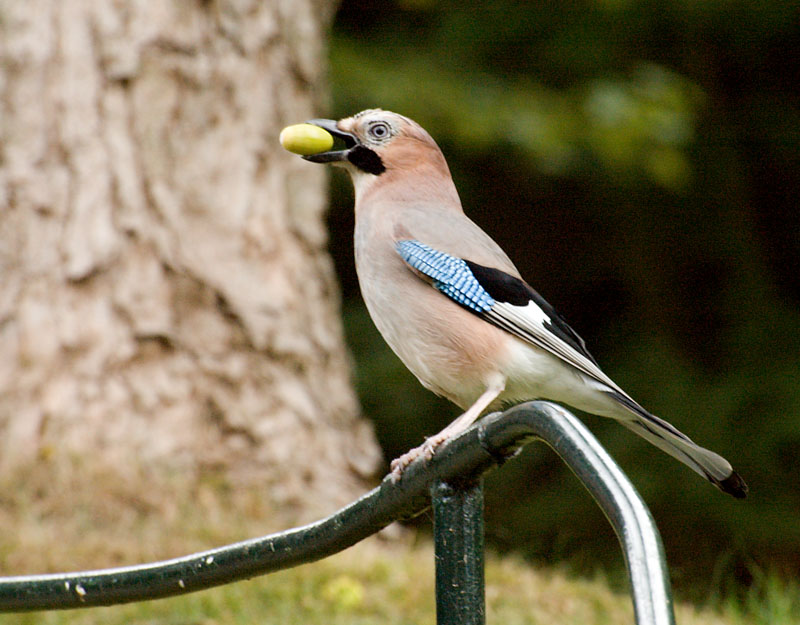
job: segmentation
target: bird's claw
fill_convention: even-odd
[[[438,449],[447,438],[436,435],[429,438],[421,445],[412,449],[404,454],[393,460],[390,465],[390,470],[391,481],[395,484],[399,480],[407,467],[418,458],[422,457],[427,461],[431,460]]]

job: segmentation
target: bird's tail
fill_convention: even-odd
[[[694,443],[691,439],[667,422],[649,413],[627,396],[619,396],[615,393],[613,397],[635,415],[634,419],[624,419],[621,423],[643,438],[685,464],[704,477],[724,492],[738,498],[745,498],[748,491],[747,485],[726,459],[717,454]]]

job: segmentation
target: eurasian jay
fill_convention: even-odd
[[[646,411],[602,371],[577,334],[535,290],[525,282],[502,249],[464,213],[445,158],[431,136],[415,122],[398,114],[374,108],[338,121],[318,119],[307,122],[324,129],[342,142],[344,147],[302,157],[312,162],[340,164],[349,172],[355,188],[355,262],[363,299],[376,326],[394,352],[426,388],[452,401],[466,411],[436,435],[392,463],[393,478],[398,479],[407,465],[421,455],[430,458],[440,444],[465,430],[486,411],[517,402],[538,398],[563,402],[584,411],[614,419],[685,464],[725,492],[742,499],[748,490],[744,481],[724,458],[699,446],[672,425]]]

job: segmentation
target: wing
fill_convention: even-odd
[[[724,458],[699,446],[667,422],[647,412],[602,372],[587,350],[582,340],[541,296],[522,280],[505,272],[450,255],[414,240],[400,240],[396,245],[398,252],[410,269],[442,293],[474,314],[521,339],[546,351],[573,367],[599,386],[600,391],[608,394],[639,418],[621,419],[623,424],[653,444],[683,462],[726,492],[738,498],[745,497],[748,489],[741,477]]]
[[[415,240],[401,240],[396,243],[397,251],[409,267],[449,298],[490,323],[556,356],[591,378],[608,387],[609,392],[628,397],[610,378],[603,373],[587,350],[584,342],[557,312],[535,290],[522,280],[497,269],[486,267],[442,252]]]

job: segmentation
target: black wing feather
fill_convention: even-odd
[[[597,366],[596,361],[587,349],[584,340],[571,328],[563,317],[535,290],[523,280],[500,270],[480,265],[468,260],[464,260],[479,283],[495,300],[517,306],[525,306],[530,301],[534,301],[550,318],[551,322],[543,324],[548,330]]]

